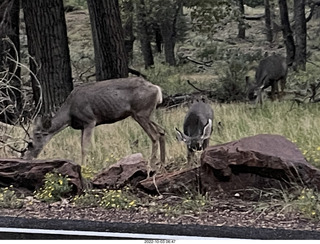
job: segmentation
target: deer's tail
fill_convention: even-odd
[[[161,88],[158,86],[155,87],[158,89],[157,100],[157,104],[161,104],[163,101],[163,97]]]

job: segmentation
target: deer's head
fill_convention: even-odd
[[[49,133],[48,131],[51,125],[50,120],[47,120],[43,121],[39,116],[35,121],[34,125],[33,134],[32,140],[28,143],[27,150],[24,156],[25,159],[32,159],[37,157],[40,153],[43,148],[49,140],[52,137],[49,137]]]
[[[257,100],[260,88],[258,85],[252,82],[250,82],[250,80],[249,76],[246,76],[246,89],[245,87],[246,95],[246,100],[250,103],[256,102]]]
[[[189,136],[183,133],[178,129],[176,127],[176,137],[178,141],[182,141],[187,145],[187,149],[192,152],[195,151],[199,151],[204,149],[203,144],[204,146],[204,141],[209,138],[210,138],[212,131],[212,120],[210,119],[208,119],[207,123],[202,129],[200,134],[193,136]]]

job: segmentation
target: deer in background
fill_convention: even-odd
[[[179,129],[175,128],[177,133],[176,136],[178,141],[182,141],[186,144],[187,148],[187,160],[189,165],[194,156],[196,151],[200,151],[205,149],[209,144],[210,137],[212,133],[212,125],[214,114],[212,109],[210,105],[202,101],[197,101],[192,104],[185,117],[183,125],[183,134]]]
[[[284,95],[284,89],[285,87],[288,68],[286,58],[276,54],[267,57],[261,60],[255,74],[255,80],[256,80],[255,84],[250,84],[249,77],[246,77],[247,93],[249,101],[253,101],[254,100],[262,105],[263,103],[262,92],[267,88],[271,86],[271,99],[275,101],[275,95],[276,91],[279,99]],[[279,92],[278,84],[280,80],[281,94]]]
[[[130,116],[140,125],[150,138],[152,142],[152,150],[150,163],[153,167],[157,160],[158,142],[160,146],[160,160],[163,167],[165,160],[165,138],[164,140],[165,131],[157,124],[150,119],[150,117],[157,104],[162,103],[162,95],[161,88],[139,77],[127,78],[115,79],[97,82],[81,86],[74,89],[67,98],[64,103],[52,119],[48,126],[43,126],[46,124],[36,123],[33,133],[33,140],[29,144],[24,159],[32,159],[37,157],[45,146],[53,136],[69,126],[75,129],[82,131],[81,140],[82,164],[84,164],[88,146],[90,143],[93,131],[96,126],[104,124],[110,124],[124,119]]]

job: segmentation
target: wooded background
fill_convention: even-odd
[[[141,50],[145,71],[155,66],[154,56],[158,53],[163,53],[163,62],[170,66],[181,65],[181,57],[177,57],[176,44],[185,42],[188,31],[204,35],[211,41],[217,40],[214,35],[230,21],[238,21],[238,38],[246,41],[246,30],[250,25],[250,20],[259,19],[265,19],[265,39],[269,46],[274,42],[277,32],[282,32],[286,53],[288,65],[297,71],[306,69],[307,56],[307,21],[318,18],[320,1],[312,0],[282,0],[276,1],[268,0],[234,1],[214,0],[103,0],[99,1],[89,0],[68,1],[58,0],[0,0],[0,64],[1,80],[0,121],[6,123],[13,124],[39,114],[45,117],[52,117],[74,87],[65,13],[80,8],[89,10],[94,52],[95,81],[114,78],[127,77],[129,72],[140,74],[130,68],[133,58],[133,51],[134,45],[138,45]],[[27,82],[21,78],[21,73],[20,18],[22,14],[26,30],[29,62],[23,66],[28,66],[31,71]],[[245,5],[251,7],[264,6],[264,14],[249,16],[245,14]],[[24,86],[32,87],[32,104],[27,106]],[[199,61],[186,57],[190,61],[210,67],[210,61],[204,59]],[[276,16],[276,9],[279,9],[279,16]],[[26,108],[31,106],[32,113]],[[290,11],[294,12],[290,20]]]

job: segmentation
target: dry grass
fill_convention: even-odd
[[[214,130],[209,144],[214,145],[262,133],[279,134],[296,143],[301,150],[312,163],[319,167],[320,149],[320,109],[318,104],[310,104],[297,107],[296,104],[291,111],[291,102],[267,102],[263,108],[255,108],[250,105],[244,104],[212,104],[215,114]],[[104,125],[96,127],[93,142],[88,154],[87,161],[87,165],[96,170],[106,167],[120,159],[132,153],[141,152],[147,160],[151,152],[151,142],[140,126],[133,119],[129,118],[128,119],[109,125]],[[157,110],[154,114],[154,121],[156,121],[166,129],[167,163],[173,169],[185,167],[186,159],[186,150],[184,144],[176,141],[175,134],[175,127],[182,129],[183,121],[185,115],[188,107],[180,107],[172,110]],[[81,159],[80,136],[80,131],[67,128],[52,139],[46,146],[38,158],[66,158],[80,163]],[[1,157],[16,157],[16,155],[1,152]],[[216,125],[219,121],[222,126]]]

